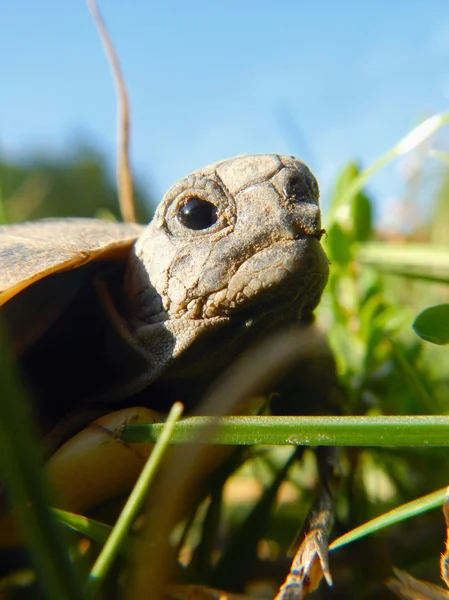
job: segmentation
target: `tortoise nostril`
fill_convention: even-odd
[[[297,210],[286,210],[282,220],[285,234],[291,239],[315,238],[319,241],[325,232],[321,224],[321,214],[318,206],[308,201],[308,204],[304,204]]]
[[[316,203],[316,199],[312,191],[307,184],[307,181],[303,178],[297,175],[294,175],[287,181],[284,187],[284,192],[288,200],[289,200],[295,203],[300,203],[304,202],[311,203]]]

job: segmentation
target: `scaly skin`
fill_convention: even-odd
[[[135,385],[135,390],[141,389],[162,375],[167,379],[190,378],[210,380],[247,347],[260,337],[290,322],[307,321],[318,302],[328,277],[328,261],[319,241],[322,235],[318,185],[308,167],[295,158],[275,155],[253,155],[227,160],[199,170],[179,181],[163,198],[152,221],[138,240],[132,252],[126,275],[124,295],[130,331],[149,360],[149,368]],[[215,206],[217,219],[210,227],[194,231],[182,223],[182,209],[191,198],[199,198]]]

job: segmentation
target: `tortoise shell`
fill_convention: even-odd
[[[46,220],[0,227],[0,311],[6,321],[22,373],[34,397],[44,432],[81,401],[95,403],[135,402],[165,410],[176,398],[193,405],[212,380],[249,345],[287,323],[309,320],[328,278],[328,262],[319,240],[322,235],[317,181],[306,165],[293,157],[274,155],[250,155],[219,162],[195,172],[176,183],[164,197],[148,227],[88,219]]]

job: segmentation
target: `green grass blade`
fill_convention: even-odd
[[[112,526],[106,524],[85,516],[58,509],[54,508],[53,511],[59,522],[77,532],[102,545],[104,544],[110,535],[112,530]],[[130,556],[132,549],[130,544],[126,540],[120,545],[119,552],[124,556]]]
[[[447,487],[410,502],[392,510],[356,528],[340,537],[331,544],[329,549],[334,550],[377,531],[433,509],[442,506],[445,500],[447,492]]]
[[[213,424],[219,424],[219,430],[211,437],[211,443],[237,445],[290,445],[325,446],[449,446],[449,416],[380,416],[368,417],[364,416],[340,417],[274,417],[258,416],[256,417],[226,417],[222,418],[192,417],[183,420],[176,425],[171,443],[183,443],[197,441],[201,428]],[[162,433],[163,424],[136,424],[126,426],[123,438],[126,442],[154,443]]]
[[[95,597],[109,571],[118,552],[138,514],[141,509],[150,484],[156,473],[163,456],[167,449],[176,423],[182,414],[183,406],[179,403],[175,403],[162,427],[159,438],[143,469],[141,474],[128,499],[111,533],[90,572],[87,588],[88,597]]]
[[[0,330],[0,462],[20,533],[30,549],[40,583],[45,592],[45,598],[57,600],[81,600],[83,595],[74,570],[69,559],[68,549],[64,543],[60,529],[49,507],[49,497],[43,481],[39,454],[36,450],[38,444],[24,394],[15,376],[14,368],[9,351]]]
[[[359,246],[357,254],[357,259],[360,263],[372,266],[385,272],[443,283],[449,283],[449,246],[434,246],[427,244],[397,244],[377,243],[373,242]]]
[[[401,347],[393,338],[388,337],[395,358],[402,373],[404,384],[408,386],[411,395],[415,396],[422,410],[428,412],[432,413],[432,407],[435,406],[435,401],[427,391],[420,380],[419,375],[407,359]]]
[[[372,176],[384,167],[395,158],[401,155],[405,154],[414,149],[444,126],[449,123],[449,112],[445,112],[440,114],[432,116],[424,121],[416,127],[393,147],[384,154],[369,167],[362,172],[352,183],[346,190],[340,204],[349,203],[352,198],[361,190]]]

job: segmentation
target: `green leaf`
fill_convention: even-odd
[[[340,172],[333,192],[331,204],[331,217],[335,218],[337,210],[342,207],[342,199],[344,199],[347,190],[360,175],[360,167],[354,162],[349,162]]]
[[[329,229],[327,247],[329,251],[329,256],[332,261],[346,267],[352,259],[352,251],[351,253],[352,246],[351,239],[343,229],[339,223],[335,222]]]
[[[414,321],[413,326],[416,333],[423,339],[432,343],[442,345],[449,344],[449,304],[442,304],[436,306],[430,307],[421,312]]]
[[[369,240],[372,234],[372,212],[371,201],[365,193],[360,192],[353,198],[352,207],[353,233],[355,240],[363,242]]]

